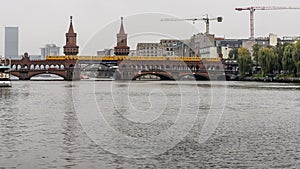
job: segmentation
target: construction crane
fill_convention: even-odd
[[[183,19],[177,18],[164,18],[160,20],[163,21],[185,21],[183,20],[192,21],[194,25],[195,21],[204,21],[206,25],[206,32],[204,33],[209,34],[209,22],[213,20],[216,20],[218,22],[222,22],[223,20],[223,18],[222,17],[210,18],[209,19],[208,14],[206,14],[205,17],[201,18],[187,18]]]
[[[259,10],[278,10],[295,9],[300,9],[300,7],[288,7],[272,6],[260,6],[262,7],[257,6],[254,6],[250,7],[240,8],[236,8],[234,9],[238,11],[249,10],[250,12],[250,39],[254,40],[254,11]]]

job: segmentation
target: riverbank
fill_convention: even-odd
[[[271,82],[286,83],[300,83],[300,78],[294,78],[278,77],[280,78],[274,77],[247,77],[239,79],[239,81],[250,81],[265,82]]]

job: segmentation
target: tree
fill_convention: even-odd
[[[241,77],[244,77],[247,73],[250,74],[252,73],[252,65],[253,63],[251,58],[250,53],[248,50],[248,49],[242,47],[238,49],[238,61],[239,69]]]
[[[293,53],[293,61],[295,65],[296,71],[297,69],[297,73],[298,75],[298,71],[299,73],[300,71],[298,67],[298,63],[300,60],[300,40],[299,40],[295,43]]]
[[[297,76],[300,77],[300,62],[299,60],[296,64],[297,72]]]
[[[264,76],[269,73],[273,73],[275,67],[274,65],[276,57],[274,50],[271,48],[267,48],[265,47],[259,50],[259,54],[258,54],[259,56],[258,61],[259,59],[259,64],[261,67],[263,77]]]
[[[295,66],[293,60],[293,55],[294,45],[290,44],[289,44],[285,46],[283,55],[282,62],[283,69],[285,72],[286,73],[288,72],[289,74],[293,72]]]
[[[255,43],[252,47],[253,53],[252,55],[256,64],[255,63],[257,69],[258,61],[258,53],[261,47],[261,46],[256,43],[256,45]]]
[[[285,44],[278,43],[277,44],[274,48],[273,48],[276,55],[275,62],[275,68],[278,72],[279,74],[283,68],[282,63],[283,55],[285,46],[289,44],[285,43]]]
[[[232,48],[234,49],[230,50],[228,55],[230,59],[235,60],[239,59],[238,58],[238,48]]]

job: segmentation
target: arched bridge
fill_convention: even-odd
[[[30,80],[30,78],[40,74],[55,74],[65,79],[63,80],[79,80],[80,78],[80,72],[78,68],[77,67],[77,60],[75,59],[61,60],[30,60],[30,59],[27,53],[25,53],[21,60],[11,60],[11,74],[17,77],[21,80]]]
[[[225,74],[224,69],[224,65],[220,60],[216,59],[200,59],[202,60],[194,61],[170,60],[153,60],[149,61],[141,60],[123,60],[118,62],[119,74],[119,79],[130,80],[135,80],[148,75],[153,75],[158,77],[162,80],[178,80],[186,78],[193,78],[197,80],[225,80],[229,78]]]
[[[47,56],[46,60],[51,61],[55,61],[73,59],[77,59],[79,64],[102,64],[107,65],[112,67],[117,65],[118,69],[116,73],[115,72],[116,79],[127,80],[134,80],[147,75],[153,75],[158,77],[162,80],[178,80],[183,78],[187,78],[191,77],[197,80],[222,80],[229,79],[231,74],[225,71],[224,70],[224,64],[221,58],[212,58],[190,57],[166,56],[151,57],[143,56]]]

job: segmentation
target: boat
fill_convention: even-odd
[[[10,77],[11,73],[10,70],[11,72],[10,64],[5,63],[8,61],[4,60],[0,60],[0,87],[10,87],[12,86]]]

